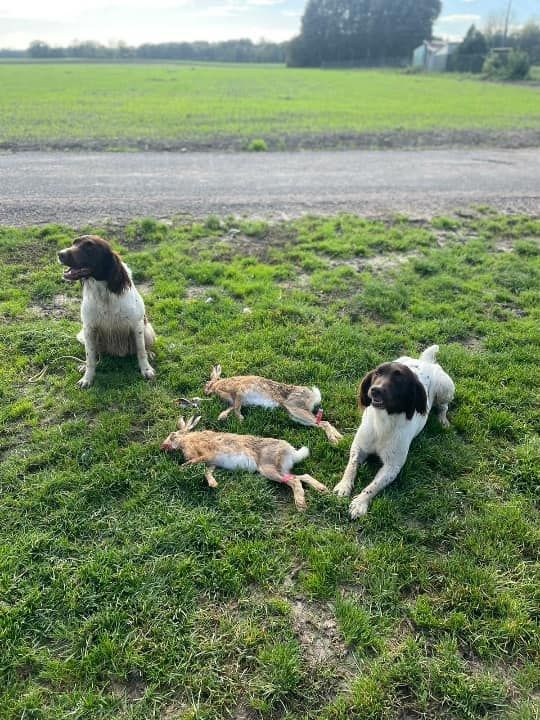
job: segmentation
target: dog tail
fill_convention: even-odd
[[[428,363],[435,364],[436,362],[437,353],[439,352],[439,345],[432,345],[422,352],[421,357],[420,355],[420,360]]]

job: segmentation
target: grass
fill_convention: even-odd
[[[121,150],[151,147],[248,147],[253,140],[263,140],[272,150],[316,142],[336,146],[362,134],[383,133],[389,143],[389,133],[415,134],[438,131],[513,131],[538,130],[540,123],[540,95],[534,89],[479,82],[475,79],[446,76],[407,75],[389,71],[335,71],[288,69],[278,66],[213,66],[181,64],[116,65],[98,64],[22,64],[0,63],[1,106],[0,111],[0,147],[92,147]]]
[[[0,228],[0,458],[0,714],[2,720],[79,718],[89,720],[265,718],[295,720],[396,719],[404,717],[533,720],[538,710],[538,517],[535,505],[540,485],[537,407],[540,287],[539,220],[500,216],[483,207],[473,218],[441,218],[425,226],[402,218],[377,223],[350,216],[276,224],[211,217],[207,222],[168,226],[147,218],[120,229],[88,228],[108,235],[132,267],[158,335],[155,383],[141,381],[133,360],[103,359],[91,390],[78,391],[76,363],[62,356],[82,354],[77,343],[79,288],[63,284],[54,254],[74,236],[71,229],[54,225],[26,230]],[[432,417],[414,445],[400,478],[376,499],[363,522],[349,523],[345,500],[307,491],[308,513],[296,513],[288,490],[254,474],[218,472],[219,488],[210,491],[199,468],[179,468],[180,462],[159,452],[159,443],[176,425],[175,397],[199,395],[213,363],[220,361],[226,374],[256,372],[282,380],[320,385],[327,415],[347,436],[336,449],[321,434],[292,424],[285,413],[249,408],[244,425],[231,418],[229,430],[281,437],[311,447],[311,457],[300,467],[332,487],[340,478],[359,416],[354,403],[358,379],[379,361],[420,350],[433,341],[441,345],[440,359],[458,386],[447,432]],[[220,404],[213,398],[203,404],[203,427],[216,428]],[[377,463],[369,462],[359,473],[357,488],[373,477]],[[49,369],[40,381],[28,383],[45,364]]]

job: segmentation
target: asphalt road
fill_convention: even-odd
[[[147,216],[163,219],[188,214],[196,217],[232,214],[275,218],[296,216],[305,213],[329,214],[349,210],[369,217],[401,212],[414,217],[423,217],[478,205],[489,205],[499,210],[540,215],[540,149],[504,150],[500,149],[420,151],[357,151],[250,154],[246,153],[79,153],[25,152],[0,154],[0,223],[18,226],[55,222],[79,227],[88,223],[117,222]]]

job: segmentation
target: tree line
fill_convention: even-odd
[[[55,59],[68,58],[100,60],[141,60],[152,59],[242,63],[284,63],[286,59],[286,43],[274,43],[262,41],[255,43],[249,39],[240,39],[213,43],[207,42],[185,42],[147,43],[137,46],[131,46],[124,43],[118,43],[114,45],[105,45],[90,41],[73,43],[68,46],[52,46],[45,42],[38,40],[31,43],[27,49],[22,51],[0,50],[0,57],[43,59]]]
[[[372,66],[409,64],[413,50],[425,40],[432,39],[432,27],[441,10],[441,0],[308,0],[302,21],[300,34],[289,42],[277,43],[262,41],[255,43],[249,39],[242,39],[219,42],[185,42],[147,43],[137,46],[132,46],[122,43],[107,46],[96,42],[75,42],[66,47],[52,46],[40,40],[33,41],[25,51],[0,50],[0,57],[45,59],[68,58],[103,60],[173,60],[245,63],[286,63],[290,66],[316,67],[332,65]],[[531,20],[522,27],[507,34],[500,23],[490,22],[483,34],[473,27],[468,32],[450,69],[467,72],[479,71],[490,50],[504,46],[527,53],[530,63],[540,63],[540,25]]]

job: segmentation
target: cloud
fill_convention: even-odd
[[[439,18],[437,22],[440,24],[473,23],[478,23],[481,19],[481,15],[475,14],[450,14],[452,15],[443,16]]]
[[[7,2],[0,0],[0,18],[13,18],[34,20],[56,18],[60,20],[77,18],[93,12],[108,12],[116,10],[137,10],[152,7],[151,3],[146,0],[50,0],[46,2],[40,0],[18,0],[18,2]],[[173,9],[194,5],[194,0],[158,0],[153,6],[156,12],[161,8]]]
[[[193,14],[198,17],[229,17],[244,13],[250,10],[248,5],[236,3],[227,3],[223,5],[211,5],[208,7],[197,11]]]

